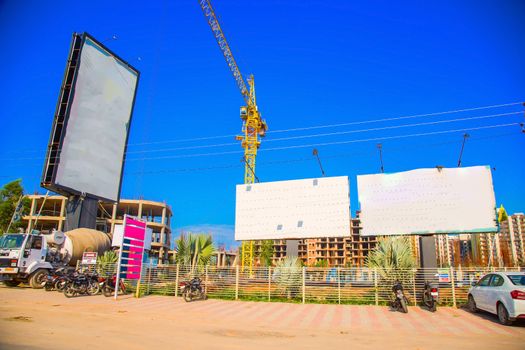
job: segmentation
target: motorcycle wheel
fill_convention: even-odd
[[[52,291],[54,288],[52,283],[46,282],[46,284],[44,286],[44,290],[47,291]]]
[[[399,302],[401,307],[401,311],[404,313],[408,313],[407,301],[405,297],[404,297],[399,300]]]
[[[67,285],[64,289],[64,295],[69,298],[73,297],[77,294],[71,285]]]
[[[54,288],[58,291],[63,292],[66,286],[67,286],[67,282],[64,280],[60,280],[56,282]]]
[[[190,290],[188,289],[183,292],[184,301],[185,300],[187,302],[191,302],[192,300],[192,294]]]
[[[111,287],[107,286],[103,286],[102,291],[104,296],[107,297],[111,297],[113,295],[113,291]]]
[[[398,306],[399,306],[397,301],[395,300],[394,300],[390,302],[390,308],[394,311],[398,311]]]
[[[95,295],[99,293],[100,291],[100,286],[98,282],[96,281],[90,281],[87,287],[87,294],[91,295]]]
[[[432,300],[430,304],[429,309],[431,312],[435,312],[437,309],[437,305],[436,301]]]

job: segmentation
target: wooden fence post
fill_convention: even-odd
[[[268,269],[268,301],[271,301],[271,266],[269,266]]]
[[[341,280],[340,271],[340,267],[338,267],[337,270],[338,287],[338,304],[341,304]]]
[[[148,272],[147,285],[147,295],[151,294],[150,293],[151,277],[151,269],[152,271],[151,263],[148,268]]]
[[[179,287],[179,272],[180,268],[178,263],[176,266],[176,270],[175,287],[175,297],[179,296],[178,295]]]
[[[205,268],[205,284],[204,288],[205,292],[205,295],[207,295],[208,289],[208,265],[206,265]]]
[[[374,268],[374,277],[375,301],[375,305],[378,306],[379,304],[378,286],[377,273],[377,268]]]
[[[239,292],[239,267],[240,266],[236,265],[236,272],[235,289],[235,300],[238,300]]]
[[[303,266],[302,275],[302,304],[305,304],[305,300],[306,294],[305,296],[306,290],[305,280],[306,278],[306,267]]]
[[[413,302],[414,306],[417,306],[416,288],[416,277],[417,269],[415,269],[411,272],[413,272]]]
[[[457,307],[455,291],[455,284],[454,271],[453,267],[450,267],[450,275],[451,287],[453,303],[453,307],[455,308]]]

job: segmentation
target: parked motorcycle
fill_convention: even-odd
[[[189,281],[185,281],[181,282],[179,286],[181,290],[181,294],[186,302],[189,302],[197,299],[201,299],[205,300],[206,296],[205,289],[203,288],[201,279],[199,277],[195,277]]]
[[[404,294],[403,287],[400,281],[398,279],[394,284],[392,288],[393,293],[394,295],[394,299],[391,303],[391,305],[392,309],[396,311],[400,311],[404,313],[408,313],[408,300]]]
[[[116,275],[115,273],[112,277],[108,278],[105,279],[101,287],[104,296],[109,297],[113,295],[114,295],[116,282]],[[119,282],[119,288],[118,292],[124,294],[128,293],[127,292],[126,287],[122,279],[120,279]]]
[[[439,294],[437,285],[434,284],[429,281],[425,281],[424,290],[422,295],[423,303],[431,312],[435,312],[437,308],[438,296]]]
[[[42,284],[46,291],[53,291],[51,290],[63,291],[64,286],[70,278],[72,272],[65,267],[61,267],[53,271],[51,274],[47,275],[46,280]]]
[[[77,295],[95,295],[100,291],[100,287],[98,282],[98,278],[93,274],[80,273],[76,273],[66,284],[64,288],[64,295],[67,297],[73,297]]]

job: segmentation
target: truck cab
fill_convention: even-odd
[[[24,234],[4,234],[0,239],[0,278],[7,286],[15,286],[22,282],[29,283],[32,288],[40,288],[48,273],[53,267],[51,263],[46,261],[47,253],[47,246],[46,237],[42,235]]]

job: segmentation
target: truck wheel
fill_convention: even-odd
[[[8,287],[15,287],[19,285],[20,283],[20,281],[14,280],[7,280],[3,282],[5,283],[4,284]]]
[[[33,273],[29,279],[29,285],[34,289],[39,289],[43,288],[43,284],[46,280],[48,275],[48,271],[44,269],[40,269]]]

